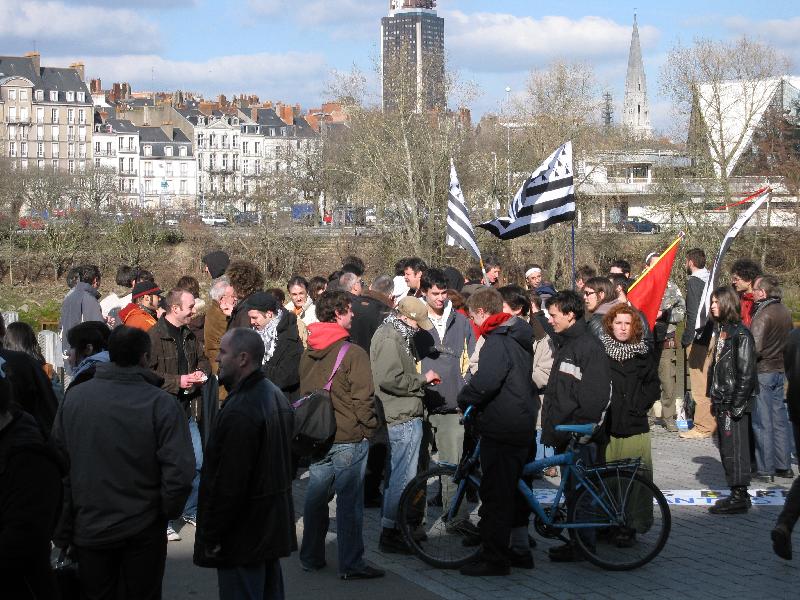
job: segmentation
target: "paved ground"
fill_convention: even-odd
[[[671,506],[673,525],[667,546],[653,562],[634,572],[609,573],[585,563],[553,564],[547,559],[546,550],[556,542],[537,538],[538,546],[534,551],[536,566],[534,571],[513,570],[511,576],[496,578],[465,578],[454,572],[433,569],[415,558],[382,554],[376,550],[379,531],[379,509],[365,511],[365,540],[368,561],[387,570],[386,579],[363,582],[342,582],[336,578],[335,505],[331,503],[331,532],[328,537],[328,568],[312,574],[301,571],[296,554],[283,562],[288,598],[305,598],[390,600],[465,599],[508,599],[687,598],[796,598],[800,596],[800,556],[793,562],[782,561],[772,554],[769,533],[780,508],[772,506],[756,506],[746,515],[722,517],[710,515],[703,506]],[[726,489],[717,449],[710,440],[688,441],[659,430],[653,434],[655,482],[664,490]],[[163,597],[167,600],[211,599],[217,597],[215,572],[191,566],[193,532],[189,527],[183,529],[184,541],[170,543]],[[295,499],[298,517],[298,536],[302,536],[302,501],[306,483],[300,479],[295,485]],[[789,480],[779,480],[775,487],[788,488]],[[800,551],[800,536],[795,536],[795,544]]]

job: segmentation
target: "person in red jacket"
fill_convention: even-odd
[[[753,293],[753,287],[757,278],[762,275],[762,270],[759,264],[752,260],[744,258],[736,261],[731,268],[731,283],[739,296],[740,300],[740,314],[742,321],[746,327],[750,327],[752,319],[752,314],[755,301]]]
[[[119,314],[122,324],[140,329],[144,331],[148,331],[157,323],[156,309],[161,298],[162,290],[155,283],[146,281],[136,282],[132,292],[132,302],[123,308]]]

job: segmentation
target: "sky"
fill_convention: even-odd
[[[208,98],[253,92],[266,100],[300,103],[304,109],[317,106],[328,98],[337,74],[356,68],[366,75],[368,88],[377,100],[378,88],[375,68],[379,55],[380,18],[388,13],[388,0],[142,0],[116,4],[101,0],[0,0],[0,55],[20,55],[37,48],[45,66],[65,66],[77,59],[85,63],[87,78],[101,77],[105,89],[114,81],[129,81],[135,91],[182,89],[201,93]],[[745,35],[769,42],[790,58],[794,73],[800,73],[800,9],[796,0],[771,0],[767,2],[675,0],[658,2],[577,0],[561,3],[521,0],[438,0],[437,12],[445,19],[445,45],[448,67],[471,95],[451,97],[452,105],[467,97],[474,117],[502,110],[507,85],[516,97],[523,93],[530,71],[545,68],[556,59],[586,62],[593,67],[599,89],[612,92],[617,118],[621,111],[633,15],[637,12],[653,125],[657,130],[668,130],[672,116],[669,100],[659,93],[659,71],[674,44],[690,44],[697,36],[723,40]]]

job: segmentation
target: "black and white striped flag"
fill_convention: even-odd
[[[467,207],[454,165],[451,160],[450,183],[449,187],[446,230],[446,244],[450,246],[458,246],[470,252],[479,262],[482,258],[475,237],[474,230],[470,221]]]
[[[478,225],[504,240],[513,239],[529,233],[541,231],[556,223],[573,220],[575,215],[575,199],[572,162],[572,152],[571,141],[568,141],[551,154],[543,163],[521,186],[511,203],[507,217],[501,217]]]

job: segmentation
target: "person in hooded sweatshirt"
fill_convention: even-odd
[[[326,567],[325,549],[329,520],[329,504],[331,489],[336,493],[338,572],[341,579],[371,579],[384,576],[384,571],[368,566],[364,559],[363,526],[363,487],[370,440],[378,426],[373,397],[373,387],[369,356],[364,349],[349,341],[349,331],[353,317],[350,297],[346,292],[337,290],[324,292],[316,302],[316,314],[319,322],[309,325],[308,347],[301,359],[299,369],[301,395],[321,389],[330,381],[330,394],[337,426],[335,440],[330,450],[323,457],[312,457],[303,513],[304,531],[300,552],[301,567],[308,572]]]
[[[472,576],[508,575],[512,565],[525,568],[533,568],[533,558],[529,548],[527,528],[530,509],[522,496],[517,493],[517,483],[522,475],[524,465],[533,457],[539,401],[532,379],[532,340],[534,336],[531,326],[522,319],[503,312],[503,298],[498,291],[488,288],[474,292],[467,301],[470,316],[480,328],[484,343],[479,356],[477,370],[458,394],[458,405],[462,412],[472,405],[475,411],[473,421],[481,438],[480,523],[481,550],[476,559],[461,568],[461,574]]]
[[[62,498],[62,476],[66,470],[63,462],[51,446],[46,443],[44,435],[33,416],[12,405],[13,390],[6,372],[7,362],[0,356],[0,578],[3,598],[19,600],[47,600],[58,597],[54,575],[49,563],[51,539],[60,513]]]

